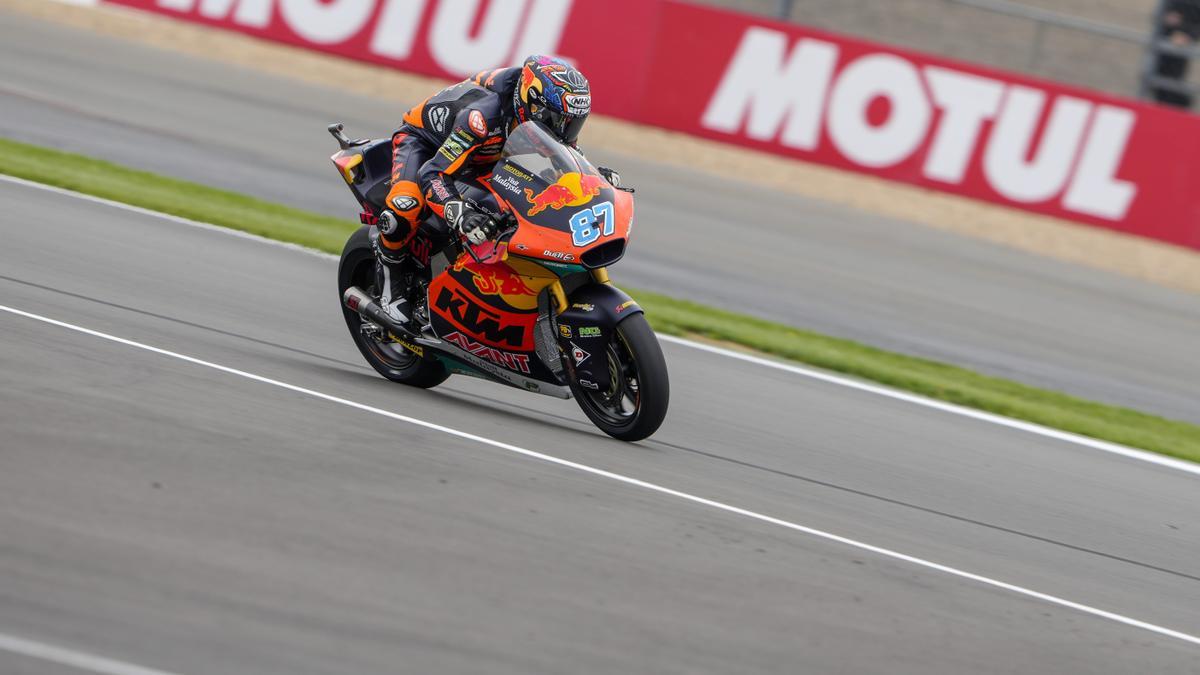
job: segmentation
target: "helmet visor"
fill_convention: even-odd
[[[559,139],[568,144],[575,144],[586,120],[587,115],[579,116],[566,114],[555,111],[549,108],[543,108],[539,121],[546,125]]]

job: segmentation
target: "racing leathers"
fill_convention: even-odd
[[[476,244],[491,234],[492,220],[464,203],[455,186],[454,177],[474,174],[486,174],[499,158],[514,117],[512,102],[521,68],[506,68],[479,73],[475,77],[444,89],[408,111],[399,130],[393,136],[392,184],[386,202],[396,216],[394,227],[381,227],[380,248],[385,257],[400,257],[414,237],[427,209]]]
[[[454,179],[488,175],[499,159],[509,132],[521,121],[538,121],[564,142],[573,146],[590,111],[590,86],[584,76],[561,59],[535,55],[527,58],[521,67],[486,71],[441,91],[408,111],[393,138],[393,162],[390,191],[386,199],[388,210],[381,214],[375,244],[380,264],[377,284],[383,309],[398,322],[407,322],[407,294],[414,271],[409,247],[426,216],[434,214],[475,245],[495,234],[496,224],[492,218],[461,198]],[[614,186],[620,183],[615,173],[601,167],[600,171]],[[437,251],[420,250],[421,266],[427,268],[427,257]]]
[[[409,296],[415,269],[409,247],[425,217],[431,212],[474,243],[480,243],[492,234],[495,226],[490,216],[475,211],[464,202],[455,187],[454,178],[472,171],[486,173],[498,159],[514,117],[511,103],[521,68],[509,68],[482,72],[470,79],[446,88],[409,110],[392,138],[393,154],[391,185],[386,204],[389,210],[380,215],[377,235],[372,239],[378,258],[376,284],[384,312],[396,323],[405,324],[410,321]],[[421,254],[423,267],[436,251],[424,250]]]

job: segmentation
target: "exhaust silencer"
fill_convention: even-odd
[[[343,293],[343,303],[349,309],[357,313],[364,318],[384,327],[391,333],[411,339],[418,337],[406,327],[396,323],[382,311],[382,307],[357,286],[351,286]]]

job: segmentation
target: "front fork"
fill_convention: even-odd
[[[561,315],[569,309],[569,302],[560,279],[556,279],[548,288],[552,298],[554,298],[556,306],[556,314]],[[598,284],[611,285],[611,281],[606,267],[600,267],[590,271],[593,281]]]
[[[557,305],[557,340],[570,377],[581,387],[597,391],[608,391],[614,377],[609,368],[608,349],[610,343],[617,338],[617,327],[620,322],[632,315],[643,311],[633,299],[612,284],[606,269],[601,268],[591,271],[592,281],[574,290],[568,299],[560,281],[556,281],[549,290]]]

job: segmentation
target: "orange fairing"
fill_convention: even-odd
[[[579,256],[572,242],[571,233],[535,226],[520,211],[513,210],[519,225],[516,233],[509,242],[509,250],[518,255],[534,258],[544,258],[559,261],[571,262]],[[559,252],[572,257],[569,261],[564,257],[547,256],[542,254],[546,251]]]
[[[628,193],[608,188],[597,192],[594,196],[577,205],[560,207],[565,215],[599,209],[605,202],[612,202],[614,218],[612,234],[603,235],[583,246],[576,245],[571,232],[536,225],[529,219],[538,205],[534,205],[524,213],[517,209],[512,210],[520,225],[509,243],[509,252],[526,257],[543,259],[558,262],[577,263],[584,252],[601,245],[620,239],[628,239],[632,228],[634,213],[633,199]]]
[[[453,333],[465,335],[474,342],[509,353],[532,352],[535,346],[533,332],[538,315],[538,296],[543,289],[558,282],[557,276],[534,261],[517,259],[501,260],[502,256],[479,263],[464,254],[441,274],[434,278],[429,288],[431,318],[438,335],[446,339]]]
[[[623,238],[628,240],[631,235],[634,219],[634,201],[632,197],[629,193],[619,190],[614,190],[614,202],[616,214],[616,230],[613,236]]]

